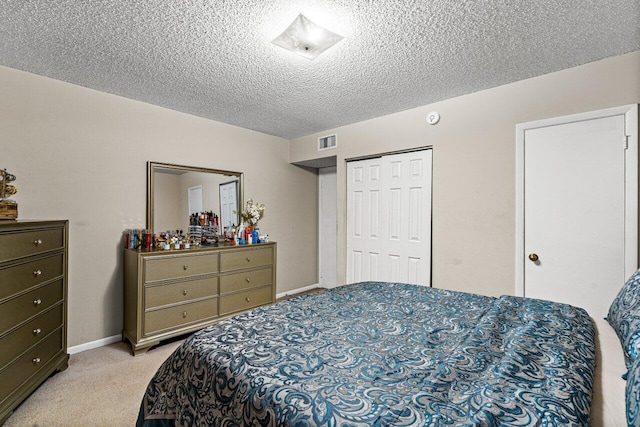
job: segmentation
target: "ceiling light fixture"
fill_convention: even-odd
[[[323,52],[336,44],[344,38],[316,24],[301,14],[300,14],[285,31],[273,40],[272,43],[283,48],[296,53],[310,60],[314,59]]]

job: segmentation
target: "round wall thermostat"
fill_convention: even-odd
[[[430,112],[427,116],[427,123],[434,125],[438,123],[440,119],[440,116],[438,112]]]

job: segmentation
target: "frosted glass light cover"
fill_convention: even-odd
[[[272,43],[283,48],[296,53],[308,59],[312,60],[329,48],[333,46],[344,38],[316,24],[301,14],[300,14],[285,31],[273,40]]]

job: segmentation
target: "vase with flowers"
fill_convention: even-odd
[[[240,212],[240,216],[244,227],[245,239],[247,241],[249,241],[249,236],[252,236],[253,229],[257,226],[259,220],[263,217],[265,210],[265,205],[260,203],[254,202],[251,198],[246,201],[246,208]]]

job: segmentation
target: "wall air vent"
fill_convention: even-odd
[[[328,149],[336,148],[337,144],[337,134],[332,134],[334,135],[330,135],[318,138],[318,151],[320,151]]]

